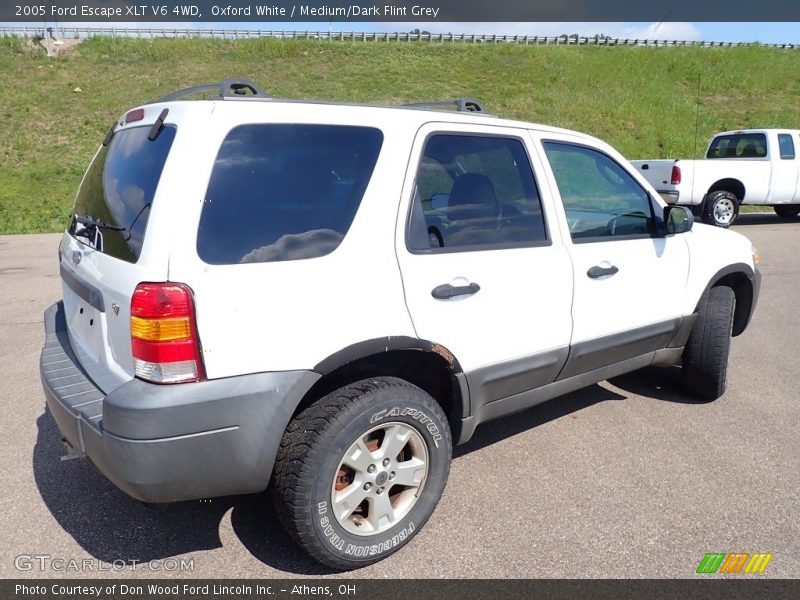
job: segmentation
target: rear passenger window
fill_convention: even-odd
[[[197,249],[199,257],[209,264],[226,264],[282,261],[319,257],[334,251],[340,244],[350,227],[372,174],[384,137],[378,129],[352,126],[282,124],[254,124],[235,127],[223,142],[214,165],[202,211],[198,232]]]
[[[454,134],[435,134],[427,140],[416,178],[415,195],[409,222],[408,245],[411,251],[438,251],[519,247],[547,243],[546,227],[539,194],[527,154],[521,141],[513,138]]]
[[[791,135],[787,134],[778,134],[778,138],[780,154],[780,158],[790,160],[795,158],[795,149],[793,140]]]
[[[650,236],[654,227],[652,207],[648,193],[619,164],[603,153],[591,148],[561,142],[543,142],[546,154],[552,168],[565,210],[572,239],[576,241],[601,241],[626,236]]]
[[[742,133],[736,134],[719,135],[713,139],[705,157],[709,159],[726,158],[763,158],[767,156],[767,150],[766,135],[762,133]]]

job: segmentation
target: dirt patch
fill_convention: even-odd
[[[49,39],[38,39],[37,44],[47,52],[49,47],[49,55],[54,57],[69,56],[80,56],[79,51],[75,48],[83,41],[79,39],[66,39],[58,40],[51,38]]]

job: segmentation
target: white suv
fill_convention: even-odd
[[[282,522],[297,542],[318,560],[336,568],[353,568],[384,558],[409,541],[432,514],[448,477],[452,446],[469,440],[478,424],[519,411],[581,387],[649,365],[682,365],[689,393],[712,399],[724,393],[730,337],[744,332],[756,304],[760,280],[754,248],[742,235],[694,223],[687,208],[668,206],[624,158],[605,143],[580,133],[486,116],[475,100],[456,101],[456,111],[284,101],[268,98],[252,81],[226,80],[214,99],[187,100],[209,86],[191,88],[126,113],[110,130],[79,187],[72,221],[58,248],[64,298],[45,312],[46,342],[40,358],[46,400],[72,457],[85,457],[127,494],[149,504],[271,490]]]

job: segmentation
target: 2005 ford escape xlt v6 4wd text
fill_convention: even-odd
[[[377,107],[273,100],[250,81],[226,80],[212,99],[188,100],[210,86],[191,88],[126,113],[110,130],[83,179],[59,253],[64,298],[46,311],[41,373],[47,403],[72,456],[86,458],[125,493],[144,502],[158,503],[271,490],[279,517],[293,538],[317,560],[337,568],[355,568],[386,557],[410,540],[431,515],[448,479],[452,445],[468,442],[477,425],[614,376],[650,365],[682,365],[688,393],[715,399],[724,393],[730,340],[744,331],[755,307],[760,279],[754,247],[741,234],[694,224],[688,208],[666,206],[636,170],[606,143],[580,133],[486,116],[476,101],[459,99],[453,112],[419,106]]]

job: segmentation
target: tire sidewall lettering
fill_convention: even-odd
[[[408,417],[419,422],[430,434],[431,440],[437,449],[443,438],[442,432],[433,419],[424,411],[413,407],[399,405],[388,409],[384,409],[376,412],[370,417],[369,423],[374,425],[387,418]]]
[[[392,552],[412,538],[414,534],[425,522],[436,503],[443,489],[449,469],[449,445],[440,424],[424,406],[415,402],[405,401],[401,403],[382,403],[355,418],[342,432],[341,436],[320,464],[320,468],[313,490],[313,525],[329,551],[352,560],[362,559],[371,562],[371,558]],[[411,425],[422,437],[427,446],[430,465],[424,489],[416,505],[398,524],[383,533],[372,536],[359,536],[346,531],[338,522],[330,504],[332,480],[331,475],[336,469],[344,453],[357,437],[376,425],[387,420]]]

